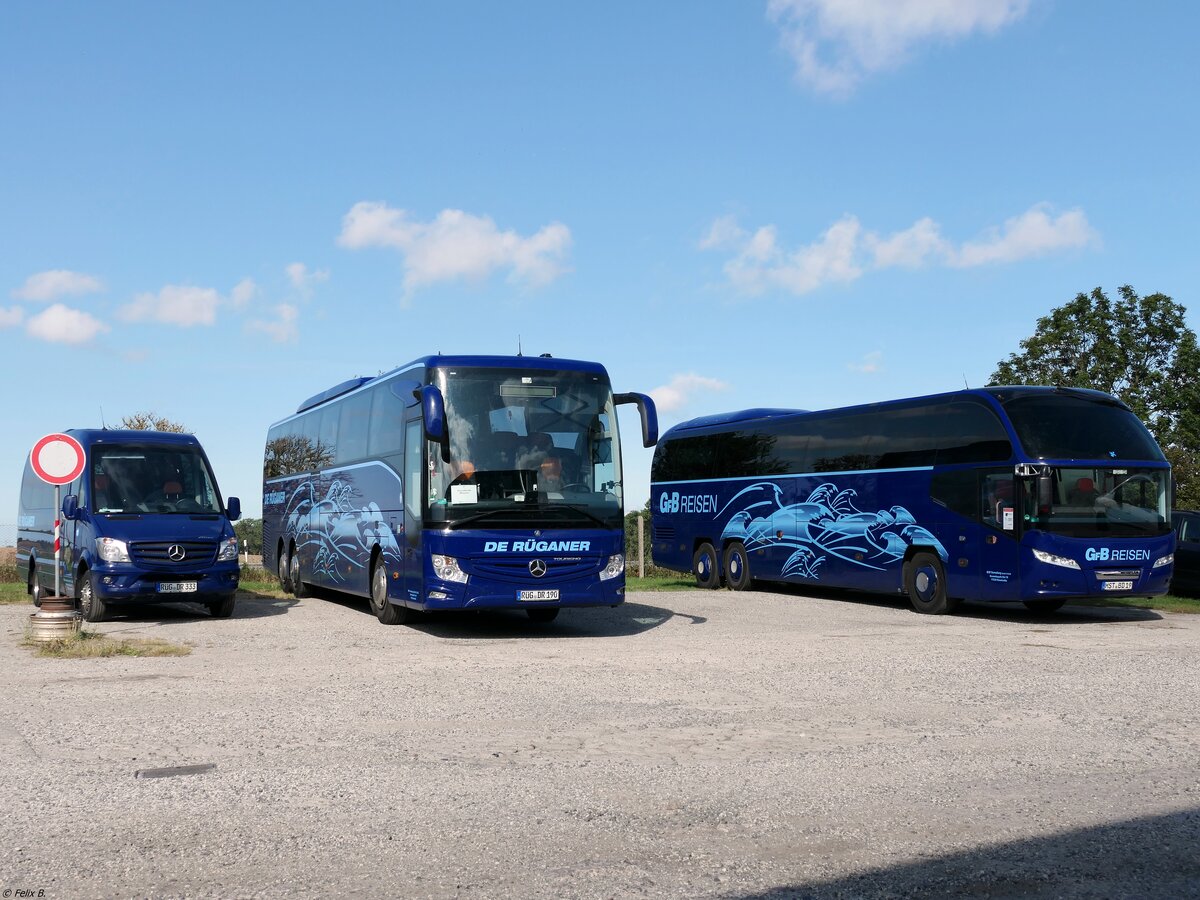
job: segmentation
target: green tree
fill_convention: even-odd
[[[1200,350],[1195,333],[1185,324],[1186,309],[1166,294],[1156,293],[1141,298],[1128,284],[1119,288],[1119,298],[1113,301],[1098,287],[1089,294],[1082,294],[1038,320],[1035,334],[1020,342],[1021,351],[1000,362],[988,383],[1048,385],[1091,388],[1111,393],[1125,402],[1147,425],[1173,466],[1177,487],[1176,506],[1200,508]]]
[[[144,430],[179,433],[193,433],[185,425],[173,421],[159,415],[152,411],[140,411],[123,417],[121,421],[121,428],[135,430]]]
[[[239,552],[246,551],[254,555],[262,555],[262,532],[263,526],[262,519],[246,518],[234,523],[235,532],[239,542]]]

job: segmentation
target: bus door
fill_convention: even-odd
[[[1020,501],[1012,468],[979,471],[981,525],[977,554],[979,562],[979,600],[994,601],[1019,599],[1019,548]]]
[[[404,498],[404,524],[403,535],[398,535],[402,559],[402,570],[403,598],[411,600],[420,600],[423,596],[423,546],[422,542],[424,495],[424,467],[428,455],[422,420],[418,418],[407,423],[405,432],[403,486]]]

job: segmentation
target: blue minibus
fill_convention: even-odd
[[[951,611],[961,600],[1021,602],[1033,610],[1051,611],[1076,598],[1156,596],[1169,590],[1175,541],[1171,523],[1171,468],[1139,418],[1117,398],[1091,390],[1041,387],[996,387],[816,412],[761,408],[697,419],[672,427],[657,445],[652,468],[652,550],[655,564],[693,573],[700,587],[746,589],[756,582],[784,582],[907,595],[916,611],[936,614]]]
[[[84,429],[65,431],[83,447],[86,465],[77,480],[63,487],[61,507],[54,510],[54,487],[38,478],[29,459],[22,480],[18,514],[17,567],[26,577],[27,588],[36,605],[55,585],[54,523],[61,516],[60,578],[63,593],[74,598],[85,620],[102,621],[115,604],[193,600],[205,604],[215,618],[232,616],[240,573],[233,522],[240,517],[240,501],[234,496],[223,502],[211,465],[198,440],[191,434],[135,430]]]
[[[598,363],[541,357],[427,356],[378,377],[350,379],[310,398],[268,430],[263,467],[263,565],[276,570],[284,589],[301,596],[314,586],[366,598],[383,624],[402,624],[421,611],[523,608],[534,621],[551,622],[563,607],[614,606],[624,601],[623,485],[616,405],[633,402],[641,410],[643,443],[649,448],[658,437],[653,402],[642,394],[613,394],[606,369]]]

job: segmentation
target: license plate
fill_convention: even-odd
[[[157,587],[158,592],[163,593],[187,593],[196,592],[198,588],[198,583],[194,581],[189,582],[160,582]]]
[[[518,594],[518,601],[523,602],[559,601],[559,592],[556,588],[552,590],[544,589],[542,590],[521,590]]]
[[[1125,591],[1132,590],[1134,586],[1133,581],[1107,581],[1102,583],[1102,589],[1106,591]]]

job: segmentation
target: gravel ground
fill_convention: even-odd
[[[0,885],[4,897],[205,896],[606,897],[1200,897],[1200,616],[1075,608],[1041,619],[1018,608],[967,607],[954,617],[920,617],[898,600],[810,598],[794,592],[639,593],[618,610],[564,611],[554,624],[537,626],[518,613],[439,618],[411,627],[380,626],[362,601],[245,599],[230,620],[213,620],[184,605],[152,608],[93,627],[111,634],[191,642],[196,650],[185,658],[39,660],[17,644],[31,607],[0,607],[5,701],[0,727],[5,776],[0,799]],[[148,779],[147,769],[204,765],[208,771]]]

